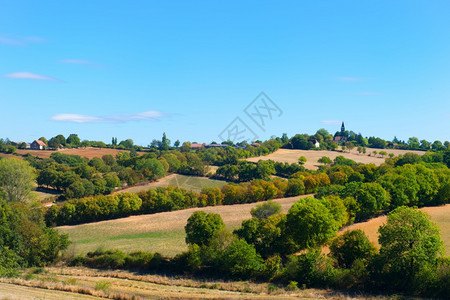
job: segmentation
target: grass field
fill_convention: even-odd
[[[227,228],[231,230],[239,227],[243,220],[251,218],[250,211],[257,203],[248,204],[195,208],[171,212],[166,212],[154,214],[135,216],[119,219],[72,226],[66,226],[58,227],[59,231],[64,233],[68,233],[72,244],[69,249],[70,253],[76,254],[94,250],[99,247],[110,248],[117,248],[125,251],[142,250],[154,252],[159,252],[164,255],[173,256],[187,249],[185,242],[185,238],[184,227],[188,218],[196,211],[201,210],[207,212],[217,213],[221,215]],[[299,197],[291,197],[274,200],[282,205],[282,211],[286,212]]]
[[[382,158],[381,156],[367,155],[375,151],[379,152],[380,149],[367,148],[367,154],[359,154],[355,148],[350,152],[333,151],[323,150],[318,151],[316,150],[302,150],[284,149],[280,149],[268,155],[264,156],[254,157],[246,159],[247,161],[256,162],[260,160],[272,160],[280,162],[297,163],[300,156],[305,156],[307,160],[305,164],[304,163],[305,168],[316,170],[321,164],[317,162],[321,157],[326,156],[333,160],[337,157],[341,155],[356,162],[365,164],[372,163],[376,165],[380,165],[384,162],[386,157]],[[392,153],[396,156],[409,152],[411,152],[422,155],[426,152],[422,151],[402,150],[390,149],[384,149],[388,154]]]
[[[37,156],[43,158],[48,158],[52,153],[59,152],[64,154],[73,155],[77,155],[91,159],[95,157],[101,158],[103,155],[110,154],[114,156],[120,152],[129,152],[129,150],[124,150],[105,148],[101,148],[88,147],[84,148],[63,149],[55,150],[41,150],[19,149],[18,148],[17,153],[23,155],[29,153],[34,156]],[[144,154],[146,152],[137,152],[140,154]]]
[[[123,189],[117,192],[134,192],[134,193],[152,188],[161,187],[171,186],[175,187],[184,188],[191,191],[200,192],[203,188],[208,187],[215,187],[222,188],[226,183],[226,181],[216,180],[205,177],[189,176],[176,174],[172,174],[157,180],[159,181],[149,183],[144,185],[139,185]]]
[[[202,210],[206,212],[213,212],[221,215],[227,228],[231,230],[239,227],[243,220],[251,218],[250,211],[257,203],[249,204],[195,208],[178,211],[147,215],[133,216],[126,218],[79,225],[58,227],[59,231],[69,234],[72,244],[69,250],[71,254],[85,253],[101,247],[106,248],[117,248],[125,251],[142,250],[160,253],[167,256],[173,256],[187,249],[184,239],[185,239],[184,227],[189,216],[195,211]],[[436,222],[440,228],[447,253],[450,253],[450,209],[450,205],[425,208],[420,209],[431,215],[432,221]],[[360,229],[364,230],[371,240],[377,245],[377,228],[387,220],[382,216],[365,222],[351,225],[343,230]],[[273,200],[281,204],[283,212],[287,212],[290,207],[300,197],[292,197]]]
[[[43,269],[37,273],[32,269],[27,270],[24,274],[27,279],[0,279],[0,299],[61,299],[65,300],[80,299],[99,299],[103,298],[116,299],[205,299],[315,299],[319,298],[326,299],[345,299],[349,297],[330,290],[309,289],[289,291],[283,286],[279,286],[275,289],[268,288],[274,284],[244,281],[197,280],[180,276],[143,275],[124,271],[110,271],[82,268],[50,267]],[[375,299],[375,297],[361,297],[354,299]]]

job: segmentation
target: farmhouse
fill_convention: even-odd
[[[31,143],[30,148],[33,150],[43,150],[46,146],[46,145],[43,141],[39,140],[35,140]]]
[[[320,145],[319,141],[315,140],[314,144],[317,149],[318,147],[319,149]]]

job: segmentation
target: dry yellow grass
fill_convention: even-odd
[[[72,242],[71,249],[72,253],[83,253],[94,250],[99,247],[112,248],[117,248],[125,251],[144,250],[153,252],[157,251],[164,255],[173,256],[187,249],[185,242],[185,236],[184,227],[188,219],[193,212],[201,210],[209,213],[211,212],[220,214],[227,228],[231,230],[239,227],[243,220],[251,218],[250,210],[259,203],[248,204],[195,208],[171,212],[165,212],[156,214],[133,216],[125,218],[72,226],[66,226],[58,227],[59,232],[68,233],[69,237]],[[273,200],[280,203],[283,212],[287,213],[288,209],[301,197],[292,197]]]
[[[99,299],[98,297],[68,292],[57,290],[51,290],[20,285],[16,284],[8,283],[0,283],[0,299],[17,299],[26,300],[37,299],[58,300],[62,299],[66,300],[89,299]]]
[[[116,191],[119,192],[130,192],[135,193],[152,188],[172,186],[173,187],[178,187],[197,192],[200,192],[203,188],[208,187],[216,187],[220,188],[224,186],[227,182],[226,181],[218,180],[211,179],[207,177],[191,176],[182,175],[178,174],[171,174],[156,181],[140,185],[133,186],[123,189]]]
[[[281,286],[277,290],[269,291],[269,283],[260,283],[244,281],[197,280],[189,278],[139,274],[123,271],[106,271],[83,268],[55,268],[47,268],[42,274],[33,274],[29,280],[19,279],[0,279],[0,295],[11,299],[98,299],[88,295],[112,299],[195,299],[314,299],[318,298],[335,299],[345,299],[348,297],[330,290],[308,289],[304,290],[288,291]],[[106,282],[108,287],[102,289],[95,289],[98,282]],[[364,299],[372,299],[365,296]]]
[[[431,216],[431,220],[436,223],[439,227],[441,231],[441,237],[444,242],[445,249],[447,254],[450,254],[450,203],[444,206],[430,207],[424,207],[419,210],[426,212]],[[341,233],[351,230],[360,229],[364,231],[368,237],[370,241],[379,247],[378,240],[378,227],[386,223],[387,217],[385,216],[379,216],[381,217],[374,218],[366,222],[353,224],[341,230]]]
[[[378,155],[376,156],[368,156],[373,151],[383,151],[378,149],[367,148],[367,154],[359,154],[355,148],[350,152],[333,151],[323,150],[304,150],[284,149],[280,149],[269,155],[249,158],[245,160],[252,162],[256,162],[260,160],[273,160],[278,162],[297,163],[300,156],[305,156],[307,160],[304,166],[308,169],[317,169],[321,164],[317,162],[321,157],[326,156],[333,160],[338,156],[342,155],[346,158],[351,159],[357,162],[366,164],[371,163],[378,165],[382,164],[386,159]],[[422,155],[426,152],[422,151],[402,150],[390,149],[384,149],[388,154],[392,153],[396,156],[409,152],[411,152]]]
[[[129,152],[129,150],[124,150],[105,148],[101,148],[88,147],[84,148],[65,149],[53,150],[41,150],[19,149],[18,148],[17,153],[23,155],[28,153],[34,156],[37,156],[43,158],[48,158],[53,153],[57,152],[70,155],[77,155],[91,159],[95,157],[101,158],[103,155],[110,154],[114,156],[120,152]],[[144,154],[146,152],[137,152],[140,154]]]

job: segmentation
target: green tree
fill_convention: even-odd
[[[78,136],[77,134],[70,134],[66,141],[66,144],[68,144],[73,147],[79,147],[81,145],[81,141]]]
[[[340,235],[334,239],[330,246],[330,256],[336,259],[339,266],[343,268],[351,268],[353,264],[356,260],[362,260],[366,262],[370,261],[375,254],[376,250],[375,246],[371,243],[363,231],[358,229],[359,230],[346,231],[344,234]]]
[[[4,159],[0,160],[0,188],[3,189],[6,195],[6,200],[10,202],[26,202],[27,198],[32,190],[34,186],[36,177],[34,168],[31,167],[27,161],[12,158],[8,159]]]
[[[327,207],[318,200],[311,197],[305,197],[296,202],[289,210],[287,215],[286,226],[289,235],[296,244],[298,249],[303,249],[320,246],[336,235],[339,225],[334,218]]]
[[[305,156],[301,156],[300,158],[299,156],[298,162],[300,165],[304,165],[305,164],[307,160]]]
[[[263,260],[259,254],[256,251],[253,245],[249,244],[244,240],[235,238],[228,246],[225,250],[220,256],[219,263],[219,267],[226,275],[231,276],[235,279],[246,279],[257,275],[264,270],[264,265]]]
[[[265,219],[275,214],[276,214],[280,213],[281,209],[281,205],[279,203],[271,201],[267,201],[265,202],[257,205],[253,208],[252,208],[250,214],[255,218],[261,219]]]
[[[384,271],[387,277],[386,281],[397,290],[410,291],[417,286],[422,286],[421,281],[426,280],[424,274],[436,271],[439,256],[443,254],[443,243],[441,239],[439,229],[436,224],[430,221],[429,215],[414,208],[398,207],[388,215],[387,223],[379,228],[380,255],[384,264]]]
[[[48,140],[44,137],[40,137],[39,140],[43,141],[46,145],[48,144]]]
[[[224,224],[222,219],[219,214],[211,213],[206,213],[202,211],[197,211],[192,214],[188,219],[185,227],[186,237],[186,243],[189,244],[208,245],[209,243],[216,233],[224,228]]]
[[[331,165],[332,161],[329,157],[325,156],[321,157],[318,161],[318,162],[323,164],[326,165]]]
[[[388,192],[378,183],[374,182],[375,183],[363,183],[358,189],[356,195],[356,199],[358,203],[359,207],[359,217],[363,219],[367,218],[373,215],[380,213],[384,209],[388,209],[390,202],[390,197]]]

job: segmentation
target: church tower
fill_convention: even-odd
[[[341,133],[344,133],[345,131],[345,127],[344,122],[342,122],[341,129]]]

